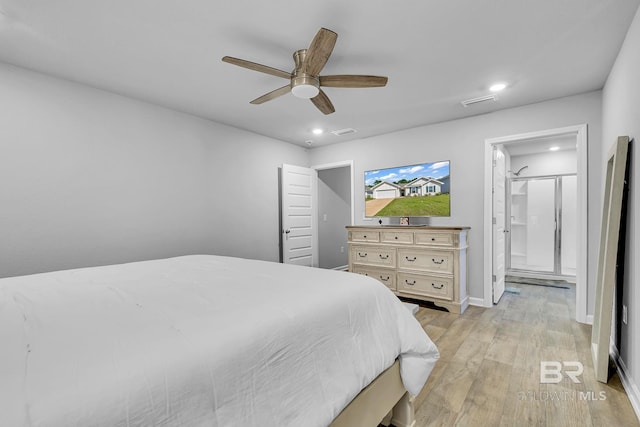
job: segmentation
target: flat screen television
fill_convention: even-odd
[[[370,218],[377,217],[447,217],[451,216],[450,193],[450,161],[438,161],[436,162],[416,164],[366,171],[364,175],[365,189],[365,216]]]

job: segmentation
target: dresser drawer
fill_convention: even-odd
[[[351,251],[350,256],[353,264],[360,264],[377,266],[394,267],[396,266],[396,252],[395,248],[367,246],[361,246],[353,245],[350,250]]]
[[[422,245],[452,246],[454,245],[454,234],[446,232],[416,232],[414,238],[415,244]]]
[[[398,273],[397,290],[403,293],[434,297],[442,299],[451,300],[453,299],[453,282],[452,278],[444,278],[435,276],[404,273]]]
[[[380,241],[383,243],[395,243],[412,244],[414,240],[414,236],[412,232],[384,231],[380,233]]]
[[[369,276],[381,282],[397,295],[420,300],[431,301],[437,305],[454,313],[463,313],[468,305],[468,275],[467,260],[469,227],[391,226],[387,227],[354,225],[347,226],[349,265],[349,271]]]
[[[398,268],[403,269],[407,269],[447,273],[453,273],[453,253],[449,251],[439,250],[416,249],[406,248],[398,248]]]
[[[379,269],[368,267],[358,266],[354,266],[353,272],[377,279],[391,289],[395,291],[396,289],[396,278],[395,271],[390,269]]]
[[[353,230],[349,232],[349,241],[354,242],[379,242],[380,240],[379,231],[363,230]]]

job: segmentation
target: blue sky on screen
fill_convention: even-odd
[[[365,185],[371,185],[377,180],[391,182],[395,182],[404,178],[409,181],[419,177],[424,177],[441,178],[449,175],[449,161],[439,161],[441,162],[426,163],[399,167],[382,169],[365,172]]]

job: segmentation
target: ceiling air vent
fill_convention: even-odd
[[[490,94],[492,95],[488,95],[470,99],[465,100],[461,101],[461,104],[465,107],[475,104],[487,101],[496,101],[497,99],[496,95]]]
[[[347,128],[343,129],[331,131],[331,133],[337,136],[341,136],[351,134],[356,132],[356,130],[352,128]]]

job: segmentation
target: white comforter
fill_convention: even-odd
[[[406,389],[414,395],[420,391],[438,358],[437,349],[408,310],[385,286],[370,278],[354,274],[235,258],[201,255],[0,279],[0,423],[4,426],[108,427],[123,426],[326,426],[371,381],[400,356],[402,378]]]

